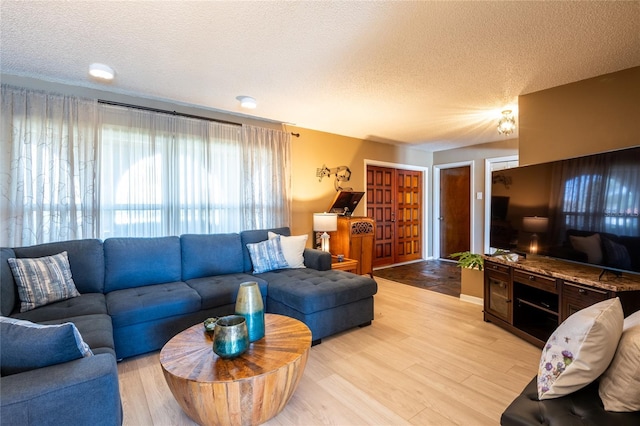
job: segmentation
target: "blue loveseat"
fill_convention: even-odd
[[[2,424],[109,424],[120,425],[122,420],[116,360],[158,350],[175,334],[209,317],[233,314],[239,284],[246,281],[255,281],[259,284],[267,312],[287,315],[303,321],[310,329],[315,343],[328,336],[356,326],[369,325],[373,319],[373,298],[378,286],[372,278],[331,269],[331,256],[327,253],[310,249],[304,249],[305,268],[276,270],[252,275],[253,268],[247,245],[267,240],[269,231],[286,236],[291,235],[288,227],[269,230],[255,230],[238,233],[154,238],[120,238],[76,240],[25,247],[0,249],[0,311],[2,315],[43,324],[73,323],[93,352],[93,356],[1,377],[0,387]],[[72,277],[81,296],[56,302],[21,313],[17,288],[7,259],[51,256],[67,251]]]

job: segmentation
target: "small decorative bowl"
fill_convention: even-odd
[[[217,317],[212,317],[214,318],[209,318],[205,319],[204,323],[203,323],[205,331],[210,335],[213,336],[214,331],[216,323],[218,319]]]

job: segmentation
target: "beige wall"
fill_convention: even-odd
[[[350,182],[340,182],[341,187],[350,187],[357,191],[366,191],[365,161],[370,161],[429,168],[432,163],[432,153],[419,150],[332,134],[298,127],[287,127],[294,133],[300,133],[300,137],[292,137],[292,218],[291,229],[293,234],[307,234],[311,236],[307,246],[311,246],[313,213],[326,211],[336,194],[335,185],[335,175],[318,179],[315,170],[325,165],[329,168],[347,166],[352,171]],[[366,197],[361,202],[353,215],[365,216]]]
[[[592,78],[525,95],[519,97],[520,164],[525,165],[575,157],[640,145],[640,66]]]

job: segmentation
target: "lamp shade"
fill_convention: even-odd
[[[330,232],[337,231],[337,214],[333,213],[314,213],[313,224],[313,230],[320,232]]]
[[[532,217],[523,217],[523,229],[525,232],[536,233],[543,233],[547,231],[548,225],[548,217],[539,217],[536,216]]]

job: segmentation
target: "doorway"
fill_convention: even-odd
[[[437,172],[438,205],[437,222],[439,250],[439,257],[443,259],[449,259],[452,253],[471,250],[471,182],[472,168],[470,163],[462,165],[452,165],[448,167],[439,167]]]
[[[424,215],[423,198],[423,171],[402,169],[390,167],[373,165],[367,165],[366,171],[367,193],[367,216],[373,218],[376,224],[373,265],[375,267],[385,266],[422,259],[423,255],[423,219]]]
[[[491,158],[485,159],[485,192],[484,235],[484,243],[483,247],[484,253],[492,253],[492,249],[490,245],[491,213],[491,203],[492,193],[491,189],[492,185],[492,172],[498,170],[502,170],[519,166],[519,156],[515,155],[502,157]]]

